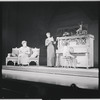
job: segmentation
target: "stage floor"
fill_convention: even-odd
[[[3,65],[2,68],[2,78],[6,78],[28,81],[35,82],[39,82],[53,84],[65,86],[72,86],[70,85],[75,84],[77,87],[81,88],[94,89],[98,89],[98,75],[99,71],[98,68],[92,68],[88,69],[80,68],[68,68],[54,67],[38,66],[15,66],[7,65],[9,66]]]
[[[88,69],[84,68],[69,68],[55,67],[40,66],[16,66],[6,65],[8,66],[4,65],[3,64],[2,69],[9,70],[23,71],[34,72],[42,73],[55,74],[71,75],[85,76],[90,77],[98,77],[98,68],[92,68]]]

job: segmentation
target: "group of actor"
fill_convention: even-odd
[[[47,66],[50,67],[54,67],[55,65],[55,51],[54,44],[56,44],[56,42],[55,42],[53,37],[51,36],[50,32],[47,32],[46,35],[47,37],[45,41],[45,45],[47,48]],[[19,66],[20,64],[27,65],[28,63],[28,56],[30,53],[30,49],[27,45],[27,41],[22,41],[22,45],[19,49],[18,62]],[[68,47],[68,43],[65,43],[65,46],[63,52],[63,56],[67,56],[65,55],[70,56],[70,53],[68,48],[66,47]]]

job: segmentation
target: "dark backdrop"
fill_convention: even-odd
[[[7,55],[7,53],[10,53],[12,49],[12,48],[21,46],[21,42],[22,40],[26,40],[28,42],[28,46],[40,48],[40,65],[46,65],[46,48],[44,45],[46,36],[45,35],[46,32],[48,31],[52,32],[51,33],[54,37],[56,40],[56,35],[57,29],[61,27],[65,27],[69,25],[78,25],[81,21],[86,24],[88,24],[88,33],[94,35],[95,39],[94,44],[94,57],[95,65],[98,64],[98,11],[99,13],[98,9],[99,3],[97,2],[1,2],[2,12],[2,62],[3,66],[5,63],[5,59]]]

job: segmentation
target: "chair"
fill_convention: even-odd
[[[8,56],[6,58],[6,66],[8,62],[11,61],[14,63],[15,66],[15,63],[18,63],[18,59],[19,49],[17,48],[12,48],[12,53],[8,53]]]
[[[31,48],[32,52],[31,56],[29,58],[29,65],[33,60],[36,64],[37,65],[39,66],[39,61],[40,49],[38,48]]]
[[[69,57],[63,57],[62,55],[62,59],[61,57],[62,61],[61,66],[66,67],[74,67],[75,69],[76,65],[76,58],[71,57],[67,56]]]
[[[66,55],[63,55],[61,59],[62,59],[62,66],[65,67],[74,67],[75,69],[77,62],[76,57],[71,54],[72,52],[73,54],[74,50],[71,46],[69,50],[70,54]]]
[[[17,48],[12,48],[12,53],[8,53],[8,56],[6,58],[6,66],[10,60],[11,61],[15,64],[14,65],[17,63],[18,65],[18,61],[19,49]],[[37,64],[35,65],[39,65],[39,61],[40,49],[38,48],[30,48],[32,52],[31,53],[29,57],[29,61],[28,65],[33,61]]]

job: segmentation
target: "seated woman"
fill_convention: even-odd
[[[28,65],[29,63],[29,59],[30,49],[27,45],[27,41],[22,41],[22,47],[19,48],[18,62],[19,65]]]
[[[71,53],[71,47],[69,47],[68,42],[65,42],[63,50],[63,59],[65,59],[64,66],[76,67],[75,66],[75,62],[74,64],[75,60],[74,62],[75,56],[74,57]],[[66,62],[66,60],[67,60],[67,61]]]

